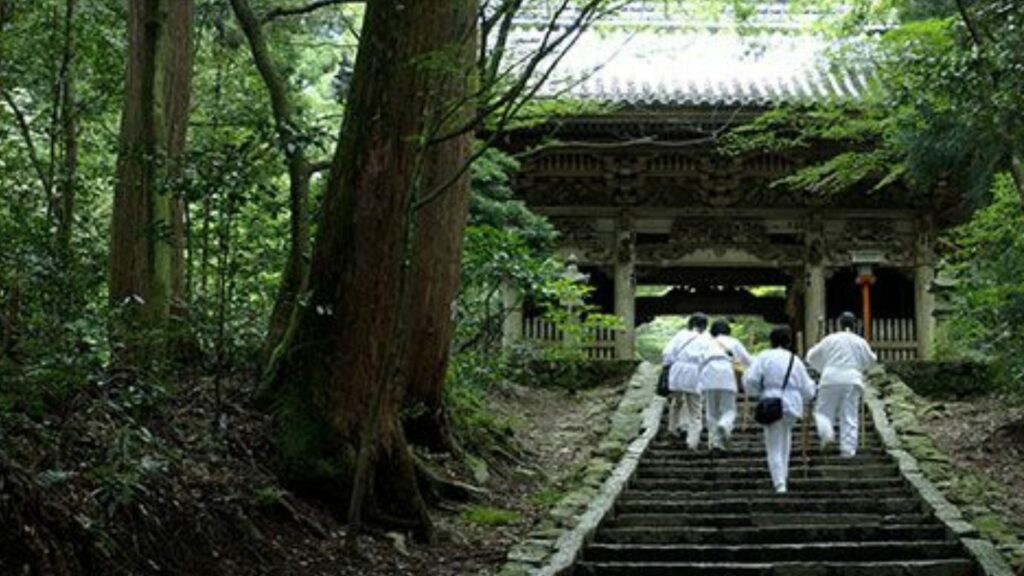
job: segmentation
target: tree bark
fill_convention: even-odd
[[[183,68],[190,61],[191,45],[191,0],[137,0],[129,3],[129,48],[125,98],[122,115],[112,223],[110,296],[112,303],[124,313],[114,336],[120,367],[136,367],[153,359],[157,349],[150,347],[163,338],[159,333],[167,329],[176,285],[174,262],[182,262],[177,253],[175,219],[181,217],[181,211],[165,162],[178,160],[184,147],[191,67]]]
[[[61,74],[61,109],[63,148],[63,162],[59,195],[57,236],[58,252],[67,270],[73,259],[71,242],[74,222],[75,192],[77,181],[78,151],[78,129],[75,86],[75,65],[74,24],[76,9],[76,0],[65,0],[65,30]]]
[[[310,304],[297,310],[274,363],[277,435],[283,473],[296,486],[318,494],[357,524],[364,510],[366,518],[416,529],[419,538],[429,538],[432,528],[416,480],[413,461],[398,416],[404,389],[405,353],[420,342],[410,343],[409,316],[413,301],[410,270],[416,245],[416,200],[428,188],[435,157],[453,160],[444,176],[450,179],[466,164],[467,136],[428,146],[431,120],[447,114],[454,107],[467,107],[475,37],[475,0],[423,0],[407,3],[373,0],[367,3],[363,30],[343,127],[332,167],[309,273]],[[460,178],[451,187],[451,193],[464,194],[466,182]]]
[[[287,83],[272,55],[263,34],[260,23],[247,0],[231,0],[232,7],[248,41],[254,62],[268,92],[278,138],[278,145],[285,158],[289,177],[290,229],[290,245],[287,259],[269,323],[263,350],[263,361],[268,362],[275,348],[279,345],[288,327],[296,302],[305,289],[307,271],[306,254],[309,244],[309,231],[307,205],[311,172],[294,107],[290,98]]]
[[[188,335],[189,297],[185,280],[185,248],[187,244],[185,225],[185,214],[187,207],[183,181],[193,66],[193,0],[165,0],[167,8],[167,33],[162,39],[166,56],[164,86],[161,92],[166,129],[166,193],[170,206],[170,313],[175,322],[176,340],[180,353],[187,352],[179,346],[194,347],[193,338]]]
[[[453,307],[459,288],[461,255],[470,197],[468,174],[464,174],[450,189],[419,211],[417,226],[427,233],[420,236],[416,249],[412,274],[413,301],[410,319],[411,341],[416,344],[408,349],[405,371],[410,376],[405,396],[404,427],[410,441],[434,451],[450,451],[451,442],[443,395],[449,357],[455,327]],[[453,168],[459,168],[471,153],[471,138],[461,138],[449,145],[430,150],[425,165],[425,190],[431,190],[442,185],[452,177]]]

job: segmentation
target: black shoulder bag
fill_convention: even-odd
[[[670,394],[669,383],[669,377],[671,368],[671,364],[663,366],[657,383],[656,392],[659,396],[666,397]],[[689,339],[680,350],[681,351],[688,347],[698,336],[694,336]]]
[[[762,426],[767,426],[775,423],[783,418],[783,400],[781,396],[779,397],[761,398],[757,403],[754,416],[755,421]],[[791,357],[785,374],[782,387],[783,394],[788,384],[788,380],[791,374],[795,359],[795,354],[791,353]],[[762,394],[764,393],[764,389],[762,385]]]

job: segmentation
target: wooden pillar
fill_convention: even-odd
[[[521,297],[517,288],[510,283],[505,283],[502,288],[503,307],[504,317],[502,329],[502,345],[507,348],[523,339],[523,314]]]
[[[633,231],[632,222],[628,216],[621,216],[618,222],[616,232],[616,239],[614,273],[614,284],[615,314],[623,321],[623,328],[615,333],[615,358],[620,359],[632,359],[635,355],[635,294],[636,290],[635,269],[635,235]]]
[[[935,330],[935,316],[936,300],[932,288],[935,278],[934,264],[935,260],[933,241],[934,237],[934,225],[930,217],[925,217],[919,222],[918,229],[916,264],[914,271],[915,324],[917,343],[917,355],[920,360],[928,357],[933,342]]]
[[[826,276],[825,267],[821,264],[808,264],[806,271],[804,309],[804,349],[808,350],[825,336],[826,306]]]
[[[917,344],[917,355],[920,360],[928,357],[933,339],[935,322],[934,316],[935,306],[935,298],[931,288],[934,278],[934,267],[927,265],[920,265],[915,268],[914,280],[915,288],[914,296],[915,300],[915,321]]]

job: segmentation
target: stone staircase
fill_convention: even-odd
[[[808,458],[804,464],[802,433],[795,428],[788,494],[774,494],[766,466],[761,431],[752,426],[736,431],[729,452],[714,455],[703,449],[697,452],[686,451],[681,440],[666,435],[663,429],[648,447],[631,482],[580,557],[573,573],[577,576],[646,575],[684,576],[765,575],[821,576],[855,575],[872,576],[963,576],[981,574],[963,546],[931,512],[905,480],[875,434],[869,434],[855,460],[839,459],[834,448],[822,454],[812,433],[809,437]]]

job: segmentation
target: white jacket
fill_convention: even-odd
[[[736,392],[737,390],[734,362],[738,363],[744,367],[749,367],[753,359],[741,342],[732,336],[724,335],[713,337],[708,336],[701,339],[701,363],[699,375],[699,388],[701,392],[709,390],[722,390]]]
[[[807,363],[821,375],[820,383],[823,387],[833,385],[848,384],[864,386],[864,375],[877,361],[876,356],[864,339],[848,330],[829,335],[813,347],[807,354]]]
[[[698,373],[700,364],[699,345],[698,341],[703,335],[698,332],[685,329],[677,333],[663,349],[663,366],[671,366],[669,374],[669,390],[673,392],[681,392],[698,393]]]
[[[783,410],[785,414],[798,419],[802,417],[804,403],[812,400],[815,393],[815,383],[810,377],[803,362],[789,351],[781,348],[775,348],[758,354],[744,376],[743,380],[745,388],[750,394],[761,397],[781,397],[783,401]],[[787,385],[783,391],[783,380],[791,357],[793,357],[793,364]]]

